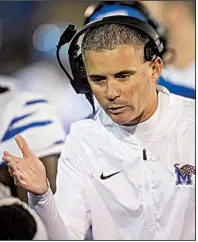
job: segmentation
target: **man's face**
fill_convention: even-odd
[[[114,122],[123,125],[128,125],[133,124],[133,121],[140,117],[151,103],[156,92],[155,83],[161,73],[160,64],[162,67],[161,58],[153,62],[144,62],[143,53],[143,46],[139,48],[127,45],[121,45],[115,49],[98,52],[91,50],[85,51],[85,62],[88,79],[88,81],[95,96],[101,106]]]

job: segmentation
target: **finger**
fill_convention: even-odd
[[[24,187],[26,184],[27,183],[24,178],[23,174],[19,171],[18,170],[13,173],[14,182],[17,186],[22,187]]]
[[[22,136],[18,135],[16,137],[15,135],[15,140],[18,146],[22,152],[25,157],[30,157],[34,156],[33,152],[31,150],[28,145],[26,141]]]
[[[7,156],[3,156],[2,159],[7,163],[9,172],[12,177],[13,175],[12,176],[13,172],[17,169],[15,169],[15,165],[11,158]]]
[[[13,166],[14,164],[14,162],[10,156],[3,155],[5,156],[2,157],[3,161],[5,161],[9,166]]]
[[[8,167],[9,174],[13,177],[13,174],[14,170],[12,168]]]
[[[2,153],[4,154],[4,155],[9,157],[15,162],[19,163],[20,162],[20,158],[9,153],[9,152],[6,151]]]
[[[19,175],[15,173],[13,173],[13,177],[15,185],[20,187],[21,181],[21,179]]]

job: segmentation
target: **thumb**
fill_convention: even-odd
[[[15,140],[18,146],[22,152],[24,156],[28,157],[33,156],[34,156],[33,152],[31,150],[28,145],[26,141],[22,136],[18,135],[16,137],[15,135]]]

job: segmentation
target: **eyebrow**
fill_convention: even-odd
[[[114,77],[125,74],[129,74],[132,75],[136,73],[136,71],[134,70],[125,70],[121,71],[112,75],[114,76],[116,76]],[[97,78],[105,78],[105,76],[104,75],[92,74],[88,76],[90,77],[88,78],[94,78],[92,79]]]
[[[136,71],[134,70],[124,70],[119,72],[113,75],[116,76],[120,76],[118,75],[128,74],[132,75],[136,73]]]

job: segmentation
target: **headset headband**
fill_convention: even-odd
[[[89,5],[85,11],[84,15],[85,19],[84,23],[86,24],[95,20],[99,18],[98,16],[110,13],[116,11],[120,12],[118,11],[124,10],[126,14],[123,15],[134,17],[137,17],[132,15],[134,10],[136,11],[136,15],[140,15],[137,18],[147,21],[147,19],[150,25],[150,19],[152,23],[153,18],[148,10],[143,4],[138,1],[103,1],[98,3]],[[109,9],[109,10],[107,9],[108,7]]]
[[[111,16],[96,20],[84,26],[84,28],[77,33],[72,40],[69,47],[68,54],[71,55],[73,54],[75,50],[74,50],[80,36],[85,32],[94,28],[107,24],[118,24],[127,26],[135,29],[139,31],[143,34],[147,36],[155,45],[157,47],[158,53],[161,53],[163,49],[163,44],[160,40],[159,36],[153,28],[147,23],[139,19],[133,17],[118,15],[116,16]]]

